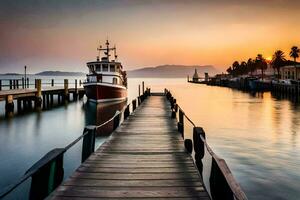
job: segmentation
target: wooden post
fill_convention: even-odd
[[[9,80],[9,86],[11,90],[13,87],[12,80]]]
[[[191,139],[185,139],[184,141],[184,145],[187,152],[191,154],[193,150],[193,144]]]
[[[27,88],[29,88],[29,78],[28,77],[26,82],[27,84]]]
[[[54,149],[48,153],[41,159],[30,168],[26,173],[31,173],[31,171],[35,171],[33,175],[32,176],[29,199],[31,200],[36,199],[44,199],[61,184],[62,181],[64,176],[63,159],[63,153],[66,151],[63,149]]]
[[[54,79],[52,79],[51,82],[51,86],[54,87]]]
[[[68,84],[68,79],[64,79],[64,99],[65,101],[69,101],[69,97]]]
[[[144,81],[142,81],[142,89],[143,95],[145,91],[144,90]]]
[[[10,116],[12,113],[13,115],[14,109],[13,95],[7,95],[6,97],[6,101],[5,108],[6,116]]]
[[[36,85],[37,93],[36,91],[35,104],[35,108],[41,108],[42,104],[42,101],[43,101],[44,101],[43,104],[44,106],[45,100],[45,98],[43,98],[43,100],[42,99],[42,86],[41,79],[36,79],[35,81]]]
[[[217,162],[215,157],[212,157],[211,171],[209,179],[210,187],[210,188],[212,199],[224,199],[225,196],[225,199],[236,199],[226,179]],[[239,199],[245,199],[243,198],[236,198]]]
[[[77,100],[78,96],[78,91],[77,82],[78,82],[76,78],[75,81],[75,90],[73,94],[73,99],[76,100]]]
[[[2,89],[2,80],[0,80],[0,92]]]
[[[84,128],[83,134],[87,133],[83,138],[82,155],[82,163],[94,152],[95,148],[95,140],[96,130],[96,126],[88,126]]]
[[[138,85],[138,96],[142,95],[140,93],[140,88],[141,90],[140,85]]]
[[[16,80],[16,88],[19,89],[19,80]]]
[[[130,105],[127,105],[127,106],[124,112],[124,120],[127,119],[130,114]]]
[[[22,88],[25,89],[25,80],[23,76],[22,79]]]
[[[178,126],[178,130],[182,135],[183,139],[184,137],[184,114],[182,110],[180,108],[179,110],[179,119]]]
[[[13,83],[13,89],[16,89],[16,80],[14,78]]]
[[[205,152],[205,145],[200,136],[202,136],[205,140],[205,134],[204,130],[200,127],[194,127],[193,130],[193,140],[194,144],[195,158],[196,164],[200,174],[202,175],[203,169],[203,165],[202,160],[204,156]]]
[[[132,110],[133,112],[136,108],[136,99],[132,100]]]

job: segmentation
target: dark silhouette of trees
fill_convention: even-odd
[[[248,74],[250,71],[252,76],[253,71],[255,71],[254,61],[253,63],[252,59],[249,59],[248,62],[243,61],[240,63],[237,61],[236,61],[226,70],[228,74],[230,74],[234,76],[237,76],[247,74]]]
[[[290,54],[289,52],[290,58],[291,56],[294,60],[295,63],[297,59],[298,58],[300,53],[300,49],[296,46],[293,46],[291,49]]]
[[[267,68],[267,63],[265,59],[262,54],[258,54],[255,61],[256,68],[261,70],[262,76],[262,81],[264,78],[264,72]]]
[[[259,69],[260,71],[261,69],[261,76],[263,80],[264,78],[264,73],[265,71],[268,67],[268,63],[262,54],[258,54],[255,59],[248,58],[247,62],[243,61],[240,63],[236,61],[226,70],[228,74],[235,76],[238,76],[250,73],[251,77],[252,76],[254,71]],[[280,75],[280,68],[284,66],[290,65],[294,65],[299,64],[296,59],[300,57],[300,50],[297,46],[293,46],[290,51],[289,56],[295,61],[287,60],[285,58],[284,52],[280,50],[276,50],[273,55],[270,63],[273,68],[277,71],[277,75],[279,79]]]
[[[279,79],[280,76],[280,68],[284,66],[285,66],[286,62],[285,56],[283,51],[279,50],[275,51],[275,52],[272,58],[271,64],[273,68],[277,70],[277,75]]]
[[[252,58],[249,58],[247,62],[247,66],[248,72],[250,72],[251,77],[252,76],[254,71],[256,70],[254,60],[253,62]]]

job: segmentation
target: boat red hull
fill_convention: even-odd
[[[97,83],[99,84],[88,84],[84,85],[85,91],[87,96],[89,100],[96,102],[105,102],[122,100],[127,98],[127,90],[125,87],[121,87],[117,85],[107,85],[101,84]]]

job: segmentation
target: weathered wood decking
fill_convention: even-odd
[[[50,199],[112,199],[202,199],[209,200],[208,195],[203,186],[200,177],[194,164],[191,156],[187,154],[184,148],[183,140],[177,130],[176,120],[171,119],[171,110],[169,105],[163,96],[150,96],[112,135],[110,139],[105,143],[80,166],[73,175],[60,186],[50,195]]]

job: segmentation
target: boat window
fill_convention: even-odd
[[[94,65],[89,65],[89,68],[91,73],[94,72]]]
[[[94,65],[96,66],[96,71],[101,71],[101,65],[99,64]]]
[[[115,69],[115,65],[110,65],[110,70],[111,72],[115,72],[116,70]]]
[[[113,84],[118,84],[117,79],[118,78],[113,78]]]
[[[102,66],[102,70],[107,72],[108,70],[108,64],[103,64]]]

